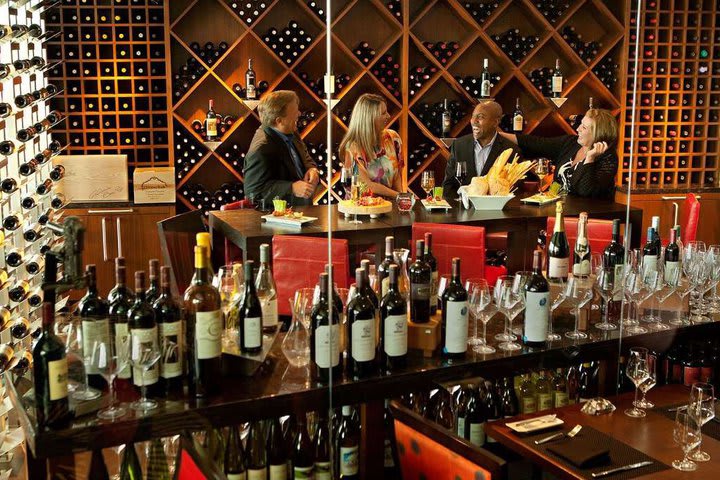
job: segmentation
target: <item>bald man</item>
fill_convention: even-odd
[[[498,135],[497,131],[502,115],[502,108],[498,103],[490,101],[480,103],[474,108],[471,120],[472,133],[455,139],[450,150],[450,157],[446,166],[443,188],[444,197],[448,199],[457,199],[457,191],[460,185],[456,177],[456,170],[458,162],[464,162],[466,166],[466,178],[464,184],[469,184],[473,177],[485,175],[489,170],[500,153],[509,147],[519,154],[518,146]]]

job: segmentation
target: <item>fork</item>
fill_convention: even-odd
[[[582,428],[583,427],[579,424],[574,427],[570,431],[566,433],[564,432],[560,432],[549,436],[539,440],[534,441],[535,445],[540,445],[550,441],[565,437],[572,438],[577,435]]]

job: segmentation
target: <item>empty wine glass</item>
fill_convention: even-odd
[[[505,318],[504,327],[502,332],[495,335],[495,340],[502,342],[512,342],[517,340],[517,336],[512,333],[508,327],[508,321],[506,315]],[[503,282],[508,281],[513,282],[515,277],[508,275],[498,276],[493,291],[495,298],[495,302],[499,310],[500,300],[499,294],[501,290],[501,286]]]
[[[706,291],[710,276],[710,269],[704,259],[697,258],[691,261],[693,264],[690,269],[690,280],[692,287],[691,295],[694,292],[698,298],[692,304],[690,320],[693,324],[702,323],[706,323],[712,320],[704,313],[707,313],[705,307],[703,300],[704,292]]]
[[[688,413],[695,417],[701,428],[704,425],[715,417],[715,405],[714,388],[712,384],[703,382],[694,382],[691,388],[690,402],[688,408]],[[710,461],[710,455],[700,449],[702,441],[702,435],[698,444],[698,448],[688,457],[692,460],[698,462]]]
[[[642,347],[630,348],[630,355],[626,367],[626,374],[630,380],[632,380],[635,386],[635,398],[633,404],[633,408],[625,410],[625,414],[631,417],[638,418],[646,417],[646,412],[636,406],[638,394],[639,386],[645,381],[649,374],[647,362],[647,349]]]
[[[653,408],[654,404],[646,399],[647,392],[655,386],[657,381],[656,372],[657,365],[656,364],[656,357],[648,356],[647,359],[647,375],[643,381],[639,386],[639,388],[642,393],[642,398],[638,401],[633,402],[633,405],[639,408],[646,409]]]
[[[675,293],[679,282],[678,278],[681,274],[679,268],[667,268],[663,267],[658,283],[658,287],[655,293],[657,300],[658,310],[666,300]],[[665,330],[669,329],[669,326],[662,322],[662,317],[659,311],[657,317],[657,322],[651,323],[649,326],[657,330]]]
[[[493,302],[493,297],[492,290],[485,281],[484,283],[479,282],[471,287],[469,298],[469,304],[474,317],[476,318],[476,337],[477,335],[477,323],[480,322],[483,324],[483,335],[479,343],[474,344],[473,351],[483,354],[495,353],[495,348],[488,345],[486,335],[486,326],[491,317],[498,311],[497,307]]]
[[[468,293],[469,304],[471,317],[474,321],[474,328],[471,328],[472,332],[468,336],[467,344],[471,346],[479,345],[483,343],[483,340],[478,335],[478,329],[479,317],[476,313],[476,309],[473,303],[472,293],[477,289],[490,291],[486,280],[479,278],[468,278],[465,283],[465,288]],[[476,300],[479,301],[484,297],[479,296]]]
[[[613,324],[608,321],[609,317],[609,306],[618,290],[618,286],[615,280],[615,272],[613,267],[609,268],[600,268],[596,277],[594,284],[595,291],[601,296],[605,303],[605,310],[602,322],[595,324],[595,327],[604,330],[612,330],[617,329],[617,325]]]
[[[74,355],[81,359],[84,370],[84,385],[80,385],[73,391],[71,395],[73,399],[81,401],[86,401],[95,399],[101,396],[101,392],[89,386],[88,379],[88,375],[93,370],[91,362],[92,346],[89,342],[90,338],[86,338],[85,334],[89,335],[88,328],[93,319],[89,318],[80,319],[76,317],[71,317],[67,327],[67,334],[66,353]]]
[[[281,348],[290,365],[296,368],[301,368],[306,366],[309,362],[310,354],[309,331],[306,327],[304,318],[307,303],[311,303],[311,299],[306,298],[301,295],[296,295],[295,299],[290,299],[292,315],[291,325],[282,343]]]
[[[706,256],[706,260],[713,265],[713,275],[714,287],[711,289],[712,295],[709,306],[709,313],[720,313],[720,298],[717,294],[717,286],[720,282],[720,245],[709,245]]]
[[[550,283],[550,314],[547,339],[549,341],[554,341],[561,340],[562,336],[554,332],[553,327],[553,318],[554,312],[565,300],[565,282],[559,278]]]
[[[155,329],[130,329],[130,362],[134,368],[133,375],[134,378],[140,378],[141,388],[141,398],[131,403],[130,407],[135,410],[147,411],[155,408],[159,405],[156,401],[147,398],[146,393],[147,378],[152,370],[154,376],[159,376],[158,371],[159,369],[155,367],[161,356],[157,335]]]
[[[704,242],[700,241],[689,241],[684,247],[682,254],[682,262],[683,268],[690,270],[685,272],[690,279],[691,276],[691,271],[696,269],[700,260],[704,257],[706,250],[706,246]],[[697,293],[696,287],[698,282],[694,281],[693,284],[693,291],[691,291],[690,304],[692,308],[696,303],[693,293]]]
[[[693,471],[697,469],[697,464],[689,459],[690,452],[699,446],[701,442],[701,426],[696,417],[690,414],[687,407],[677,409],[673,433],[673,440],[682,448],[684,455],[683,460],[676,460],[672,462],[673,468],[683,471]]]
[[[106,381],[108,385],[111,401],[108,407],[99,411],[97,415],[100,419],[114,420],[123,416],[127,413],[127,409],[123,406],[117,405],[117,400],[114,385],[114,381],[120,371],[127,367],[129,360],[129,347],[128,336],[123,337],[116,337],[115,341],[103,339],[94,342],[92,350],[91,360],[91,364]]]
[[[574,308],[575,323],[574,330],[565,333],[565,336],[572,339],[580,339],[587,338],[587,334],[578,330],[579,324],[580,309],[584,307],[592,298],[593,293],[591,280],[588,278],[583,278],[572,276],[569,277],[565,286],[565,298]]]
[[[631,267],[626,274],[624,281],[624,293],[626,298],[630,304],[629,318],[623,321],[623,325],[628,327],[625,333],[632,334],[640,334],[647,333],[647,329],[639,325],[639,304],[647,298],[653,292],[648,288],[649,284],[645,280],[643,273],[639,268]],[[650,278],[654,275],[657,276],[657,271],[651,270],[646,277]]]
[[[688,277],[686,276],[684,268],[679,269],[677,274],[678,278],[675,288],[675,292],[680,299],[680,306],[682,307],[677,309],[677,315],[668,322],[672,325],[681,326],[689,324],[689,319],[687,315],[687,311],[683,309],[684,303],[684,299],[689,295],[692,290],[692,285]]]
[[[512,323],[519,313],[525,308],[523,291],[515,290],[513,286],[514,276],[509,278],[500,282],[499,291],[495,292],[498,309],[507,317],[509,330],[512,331]],[[520,350],[521,346],[511,340],[502,343],[498,346],[501,350],[510,351]]]

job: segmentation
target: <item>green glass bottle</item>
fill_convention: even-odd
[[[125,445],[122,462],[121,464],[119,480],[143,480],[142,472],[139,460],[133,443],[129,443]]]

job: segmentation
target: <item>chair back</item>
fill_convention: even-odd
[[[176,466],[173,478],[176,480],[227,480],[227,478],[208,456],[204,449],[199,445],[187,434],[180,435],[180,443],[176,459]]]
[[[179,299],[188,286],[194,272],[194,257],[192,253],[196,241],[195,237],[197,233],[207,231],[203,219],[203,212],[199,210],[183,213],[161,221],[157,223],[164,265],[171,265],[171,282],[173,295]]]
[[[437,259],[438,275],[451,275],[452,257],[459,257],[461,261],[461,273],[463,279],[474,277],[485,278],[485,231],[484,227],[458,225],[454,224],[414,223],[412,227],[412,240],[411,253],[414,259],[416,241],[424,239],[424,233],[432,233],[432,252]]]
[[[297,289],[308,287],[312,287],[317,284],[320,273],[324,272],[327,261],[327,239],[322,237],[311,237],[296,235],[277,235],[272,238],[273,274],[276,285],[278,304],[278,312],[282,315],[291,315],[289,300]],[[347,239],[332,239],[332,262],[334,275],[334,280],[339,288],[348,288],[349,260],[349,248]]]
[[[228,239],[224,237],[224,253],[225,265],[231,264],[237,261],[240,262],[243,260],[243,253],[242,249],[235,245]],[[252,209],[254,204],[248,199],[244,199],[242,200],[223,205],[220,208],[221,211],[225,211],[241,209]]]
[[[592,252],[603,252],[612,239],[612,226],[613,222],[610,220],[588,219],[587,234],[590,246]],[[564,217],[564,224],[566,234],[570,248],[573,249],[578,235],[578,217]],[[547,217],[547,224],[546,229],[548,241],[551,238],[555,223],[555,217]]]
[[[683,213],[681,227],[681,235],[683,244],[696,240],[697,229],[699,221],[700,211],[700,202],[693,193],[688,193],[683,204]]]

